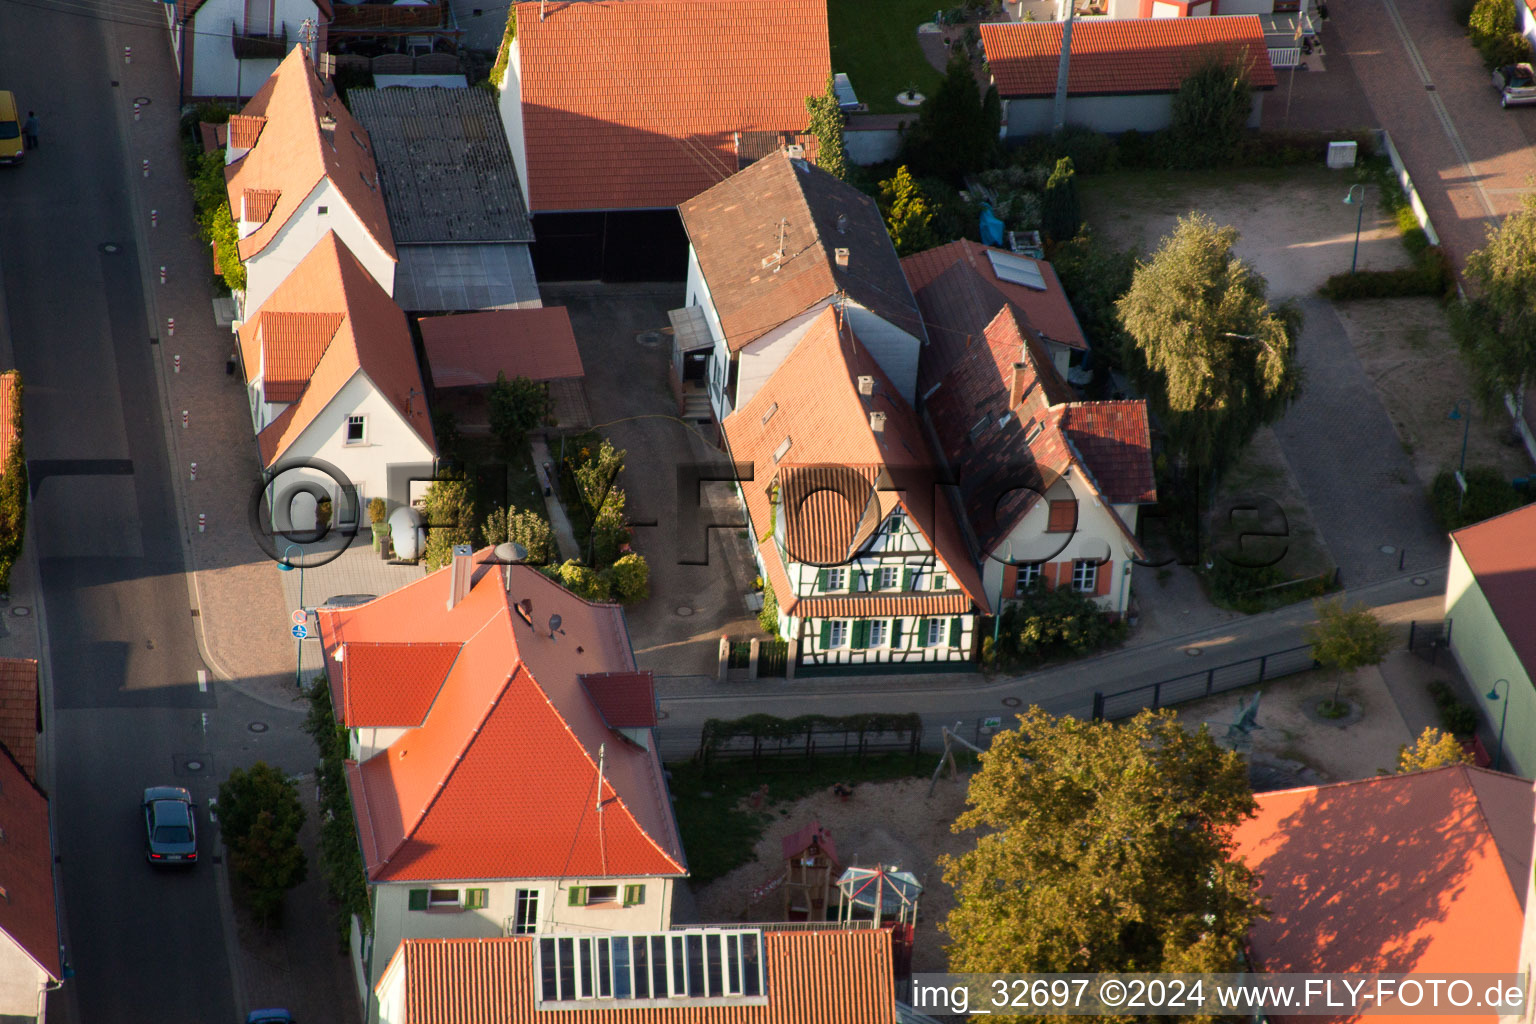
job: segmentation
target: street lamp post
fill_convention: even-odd
[[[297,549],[301,559],[304,555],[304,549],[297,544],[290,544],[284,549],[283,557],[278,566],[280,571],[289,572],[295,568],[294,564],[288,560],[289,552]],[[296,637],[297,651],[296,686],[302,693],[302,649],[303,637]],[[303,593],[304,589],[304,567],[301,561],[297,566],[299,573],[299,605],[300,611],[304,609]]]
[[[1365,187],[1362,183],[1351,186],[1343,202],[1347,205],[1357,205],[1357,226],[1350,274],[1355,274],[1357,265],[1359,242],[1363,217],[1363,209],[1365,194]],[[1358,199],[1354,198],[1356,188],[1360,190]]]
[[[1470,423],[1470,415],[1472,407],[1470,399],[1463,398],[1458,400],[1452,411],[1447,415],[1450,420],[1464,420],[1464,432],[1458,474],[1458,513],[1460,513],[1464,499],[1466,486],[1465,481],[1465,460]],[[1466,413],[1462,412],[1462,405],[1466,405]]]
[[[1500,684],[1504,684],[1503,704],[1498,739],[1498,746],[1494,768],[1495,772],[1501,770],[1502,766],[1504,747],[1504,735],[1509,703],[1510,685],[1508,679],[1501,679],[1497,679],[1486,696],[1490,701],[1499,699],[1498,689]]]

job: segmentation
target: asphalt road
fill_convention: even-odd
[[[51,790],[69,962],[76,974],[50,1004],[50,1016],[79,1023],[233,1021],[237,1010],[212,856],[218,852],[204,818],[203,865],[180,875],[153,872],[144,861],[137,801],[147,784],[183,784],[205,803],[225,769],[210,756],[203,715],[220,725],[218,694],[199,689],[186,579],[167,467],[160,402],[156,388],[118,117],[122,99],[111,78],[114,24],[98,17],[6,2],[0,5],[0,86],[15,91],[22,109],[40,113],[42,145],[21,167],[0,169],[0,265],[11,347],[26,386],[26,443],[34,492],[29,524],[41,571],[52,706],[44,711],[56,755]]]

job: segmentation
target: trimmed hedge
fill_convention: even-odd
[[[1448,259],[1438,247],[1428,245],[1420,228],[1417,240],[1411,242],[1408,235],[1404,235],[1404,244],[1412,253],[1419,244],[1415,266],[1382,271],[1367,270],[1330,276],[1320,291],[1328,298],[1337,301],[1367,298],[1388,298],[1414,296],[1427,296],[1444,299],[1455,290],[1454,274]]]
[[[1506,513],[1536,500],[1536,494],[1529,488],[1519,490],[1497,469],[1486,466],[1473,466],[1464,471],[1468,489],[1458,508],[1459,490],[1453,471],[1447,469],[1438,474],[1430,489],[1432,512],[1438,526],[1444,531],[1450,531]]]

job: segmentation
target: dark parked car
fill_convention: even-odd
[[[179,787],[152,787],[145,790],[142,807],[146,830],[146,858],[152,865],[186,865],[195,864],[197,857],[194,805],[187,790]]]

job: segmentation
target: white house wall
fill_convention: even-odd
[[[191,41],[189,95],[198,97],[247,99],[255,94],[280,63],[279,59],[260,59],[236,60],[233,54],[231,30],[237,26],[244,29],[245,7],[243,0],[206,0],[188,27],[187,38]],[[274,35],[281,35],[284,27],[289,48],[301,44],[301,27],[306,18],[315,18],[316,9],[312,0],[276,0]]]
[[[538,933],[586,934],[591,935],[666,932],[671,916],[673,879],[657,877],[587,879],[459,880],[435,882],[394,882],[374,886],[375,921],[370,985],[374,987],[402,941],[408,938],[492,938],[511,934],[519,888],[539,891]],[[479,909],[408,909],[411,889],[464,889],[487,889],[487,906]],[[616,885],[622,898],[625,885],[644,884],[644,902],[627,908],[618,903],[576,907],[567,906],[572,886]]]
[[[1127,131],[1152,132],[1168,127],[1172,118],[1172,93],[1102,96],[1077,96],[1067,98],[1066,124],[1086,127],[1098,132],[1116,134]],[[1054,97],[1014,98],[1005,101],[1006,137],[1011,138],[1051,133],[1054,122]],[[1252,93],[1253,108],[1246,126],[1257,129],[1261,121],[1263,92]]]
[[[405,974],[403,958],[393,958],[378,985],[376,1000],[377,1004],[378,1024],[405,1024]]]
[[[359,370],[304,430],[284,454],[284,458],[315,457],[330,463],[342,471],[358,489],[364,508],[371,497],[382,497],[394,504],[406,503],[408,495],[404,489],[390,494],[388,487],[390,467],[415,467],[422,478],[430,478],[434,469],[432,452],[390,401],[380,394],[366,375]],[[359,445],[344,444],[347,418],[352,415],[366,415],[366,441]],[[424,396],[417,396],[415,402],[425,402]]]
[[[530,214],[532,210],[533,191],[527,172],[526,150],[521,100],[520,55],[518,38],[514,37],[509,44],[509,58],[499,97],[499,111],[524,198]]]
[[[1004,580],[1005,562],[1041,561],[1050,565],[1068,563],[1067,585],[1070,585],[1070,563],[1082,559],[1110,559],[1097,572],[1110,575],[1108,592],[1095,598],[1105,611],[1123,613],[1128,603],[1132,580],[1124,575],[1135,553],[1108,508],[1091,497],[1074,494],[1066,483],[1059,483],[1047,496],[1047,500],[1038,501],[997,545],[982,566],[986,594],[995,604]],[[1062,500],[1070,497],[1078,500],[1077,530],[1071,534],[1046,532],[1049,515],[1048,499]],[[1137,505],[1114,506],[1132,532],[1136,527]],[[1001,595],[1005,601],[1014,598],[1010,593]]]
[[[39,1016],[42,1006],[42,992],[48,978],[33,959],[6,933],[0,931],[0,1019],[8,1019],[13,1016],[31,1019]]]
[[[1445,615],[1450,621],[1450,645],[1482,713],[1496,736],[1503,713],[1503,699],[1509,700],[1507,721],[1503,723],[1505,738],[1505,770],[1526,779],[1536,770],[1536,689],[1533,685],[1532,670],[1522,664],[1458,547],[1452,544],[1446,592]],[[1509,696],[1494,703],[1485,696],[1500,678],[1509,682],[1498,689]]]
[[[775,328],[737,353],[738,366],[735,405],[738,409],[749,403],[804,337],[814,321],[831,299],[819,303],[810,310]]]
[[[247,261],[248,284],[244,308],[245,316],[252,316],[328,232],[333,230],[387,294],[393,295],[395,263],[376,242],[328,177],[321,181],[259,254]]]
[[[919,339],[854,302],[849,301],[846,305],[848,321],[858,339],[869,351],[909,405],[916,407],[916,386],[919,356],[922,344]]]
[[[351,754],[352,758],[360,763],[367,760],[388,747],[411,730],[406,728],[392,728],[373,727],[352,729]]]

